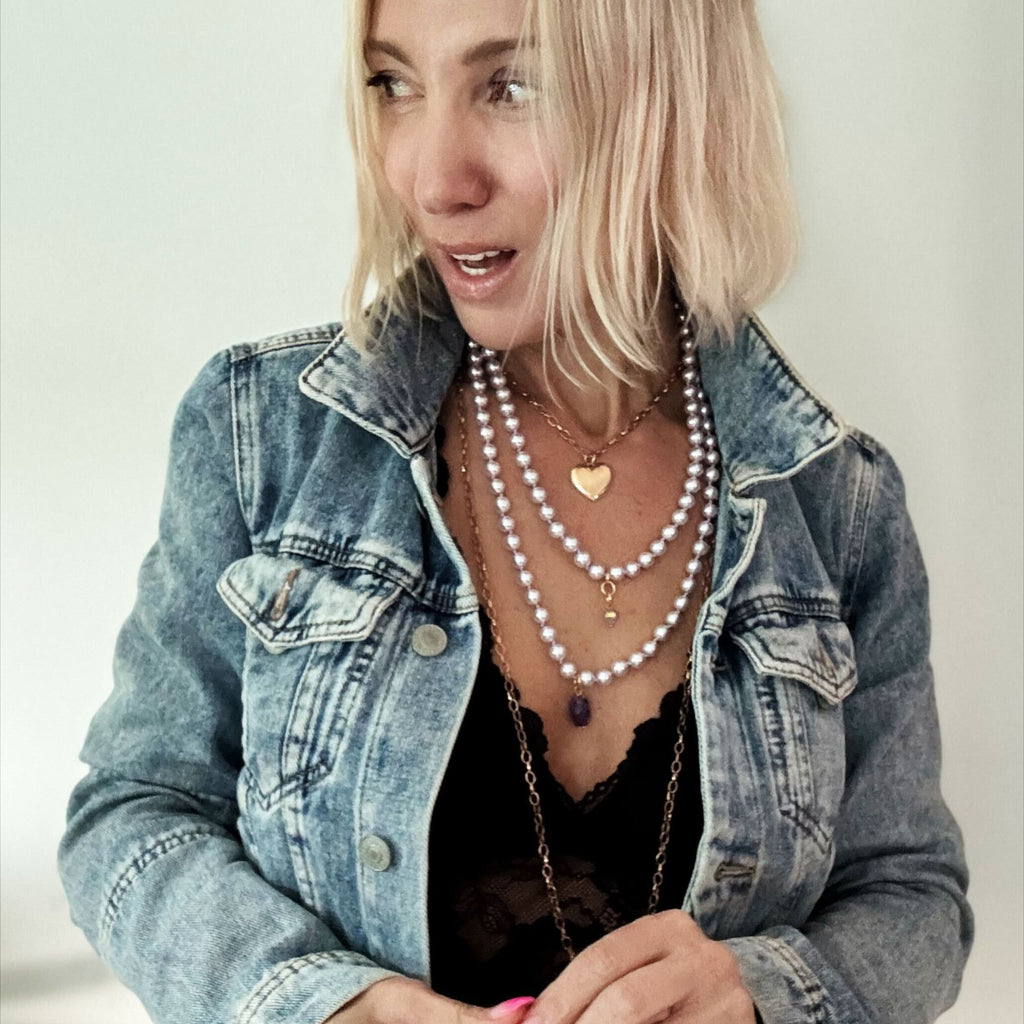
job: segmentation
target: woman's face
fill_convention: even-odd
[[[539,150],[534,129],[536,94],[530,68],[514,62],[523,14],[523,0],[377,0],[364,52],[381,116],[381,146],[385,177],[446,286],[456,312],[470,337],[496,350],[541,340],[543,329],[543,295],[527,304],[531,276],[541,256],[539,246],[548,211],[546,180],[555,173],[551,157]]]

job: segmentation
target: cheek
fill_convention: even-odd
[[[410,216],[412,212],[415,161],[412,147],[394,130],[382,133],[380,141],[380,161],[385,184]]]

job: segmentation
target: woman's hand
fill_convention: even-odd
[[[755,1024],[755,1008],[741,980],[737,962],[726,945],[706,938],[691,917],[681,910],[671,910],[644,917],[613,931],[581,952],[537,998],[523,1024],[722,1024]]]
[[[485,1024],[521,1024],[529,1009],[533,999],[515,999],[489,1009],[470,1006],[438,995],[423,983],[413,979],[394,977],[377,982],[367,988],[363,993],[325,1021],[324,1024]]]

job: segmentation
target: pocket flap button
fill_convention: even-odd
[[[359,860],[368,868],[374,871],[383,872],[389,868],[392,858],[391,850],[387,842],[379,836],[371,834],[364,837],[360,842],[358,848]]]
[[[418,654],[425,657],[431,657],[441,654],[447,647],[448,640],[445,630],[436,624],[425,624],[417,627],[412,633],[412,648]]]

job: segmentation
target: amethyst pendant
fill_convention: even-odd
[[[573,723],[577,727],[585,727],[591,722],[591,706],[588,698],[581,695],[575,695],[570,698],[568,708],[570,717]]]

